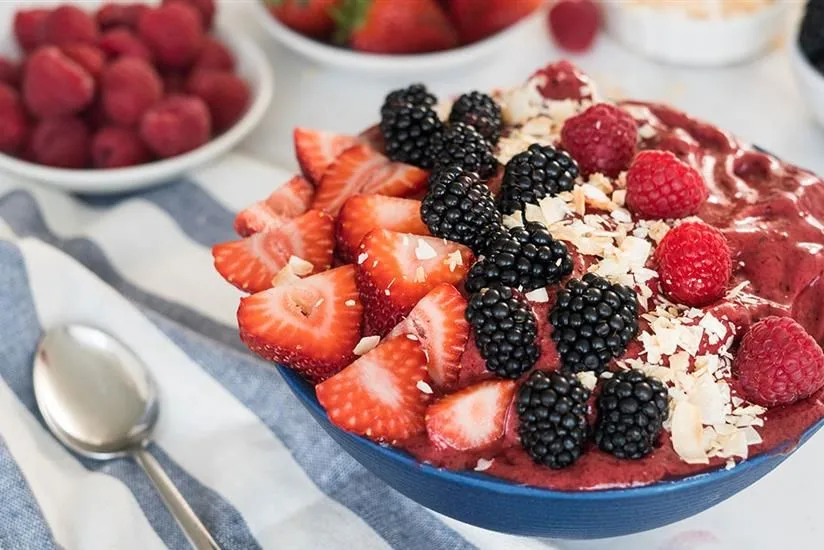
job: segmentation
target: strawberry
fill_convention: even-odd
[[[385,341],[334,376],[316,386],[317,399],[326,410],[332,423],[347,431],[368,437],[376,441],[393,443],[421,434],[425,431],[424,415],[431,396],[417,386],[428,379],[425,355],[419,343],[404,336],[399,336]]]
[[[375,333],[383,335],[400,322],[427,293],[441,283],[459,284],[464,278],[474,258],[470,248],[439,238],[416,236],[384,229],[376,229],[367,234],[361,242],[357,270],[358,286],[367,309],[369,328]]]
[[[390,332],[389,337],[401,334],[412,334],[421,341],[428,358],[428,371],[433,382],[440,389],[448,389],[454,386],[458,379],[462,357],[469,334],[469,325],[465,318],[467,301],[453,285],[446,283],[438,285],[419,301],[406,318]]]
[[[295,151],[298,162],[305,177],[314,184],[318,184],[326,170],[342,152],[361,142],[360,138],[323,131],[300,128],[295,128],[293,134]]]
[[[282,23],[300,33],[306,35],[319,38],[324,38],[329,36],[334,28],[334,22],[329,12],[339,3],[339,0],[266,0],[270,13]]]
[[[448,448],[464,451],[485,448],[499,440],[503,435],[508,410],[512,401],[516,385],[515,381],[501,380],[492,380],[479,383],[444,397],[427,409],[425,419],[428,436],[434,445],[442,449]]]
[[[227,281],[242,290],[250,292],[260,292],[272,286],[271,280],[289,261],[293,255],[313,264],[315,273],[330,268],[334,249],[334,222],[331,217],[320,211],[313,210],[288,222],[273,230],[257,233],[243,239],[215,245],[212,250],[215,268]]]
[[[362,194],[378,194],[403,197],[419,193],[427,184],[428,173],[420,168],[397,162],[392,162],[386,157],[364,145],[357,145],[346,150],[326,171],[318,186],[312,208],[325,211],[331,215],[337,215],[346,200],[353,195]]]
[[[358,247],[363,237],[370,231],[377,228],[382,228],[419,235],[429,235],[429,232],[420,215],[421,202],[416,200],[376,195],[356,195],[346,201],[340,211],[337,222],[337,230],[338,254],[346,261],[353,261],[357,255]]]
[[[321,381],[338,372],[355,358],[353,351],[361,337],[363,308],[358,297],[354,266],[343,266],[287,284],[283,284],[242,299],[237,313],[241,340],[253,351],[266,359],[288,365],[312,382]]]
[[[338,24],[335,40],[340,43],[348,43],[353,50],[377,53],[400,54],[421,53],[449,49],[458,45],[457,33],[445,13],[435,0],[400,1],[396,0],[343,0],[339,8],[333,14]]]
[[[544,0],[448,0],[449,12],[457,28],[460,38],[463,43],[475,42],[498,32],[510,26],[531,13],[541,5]]]
[[[266,199],[250,206],[238,213],[234,223],[235,230],[241,236],[245,237],[255,233],[274,229],[284,224],[290,219],[305,213],[311,204],[314,192],[314,188],[311,183],[301,176],[296,175],[277,189]]]

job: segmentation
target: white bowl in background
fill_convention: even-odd
[[[380,54],[356,51],[331,45],[305,36],[282,24],[265,7],[264,0],[253,0],[261,24],[266,32],[287,48],[322,65],[346,70],[375,75],[423,74],[434,74],[478,62],[501,50],[514,34],[521,32],[525,26],[532,24],[540,24],[546,13],[544,9],[538,9],[533,13],[509,27],[493,35],[474,43],[443,51],[419,54]]]
[[[800,88],[807,105],[812,113],[815,120],[824,128],[824,77],[812,64],[801,50],[799,43],[795,35],[793,42],[789,48],[790,64],[796,80]]]
[[[720,18],[701,19],[689,17],[681,10],[655,8],[645,5],[621,2],[604,2],[607,31],[627,47],[649,58],[669,64],[700,67],[723,66],[748,60],[769,49],[785,29],[788,2],[777,0],[773,5],[750,13]]]
[[[271,66],[260,48],[249,39],[236,32],[220,30],[215,33],[229,48],[236,60],[238,74],[248,82],[251,91],[250,104],[242,118],[229,129],[197,149],[181,155],[136,166],[112,169],[69,169],[50,167],[29,162],[0,153],[0,170],[28,179],[35,180],[69,192],[104,195],[132,191],[168,182],[222,155],[234,147],[255,128],[264,116],[273,96],[274,78]],[[0,53],[17,57],[19,52],[9,50],[10,44],[4,43],[5,49]],[[5,28],[10,29],[12,20],[5,19]]]

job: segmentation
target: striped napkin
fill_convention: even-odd
[[[559,542],[508,536],[472,527],[428,511],[385,485],[347,455],[321,430],[291,394],[275,370],[246,351],[236,335],[235,314],[240,294],[213,271],[210,245],[232,238],[233,213],[269,193],[292,174],[238,154],[232,154],[186,179],[140,193],[104,198],[72,196],[0,175],[0,505],[0,549],[188,549],[186,540],[137,465],[128,459],[100,463],[76,457],[49,435],[36,408],[31,381],[31,358],[44,327],[74,320],[102,327],[133,348],[149,367],[160,387],[161,412],[152,451],[224,549],[386,549],[433,550],[660,549],[768,548],[749,543],[770,541],[747,528],[774,513],[766,503],[779,491],[774,486],[748,491],[747,521],[734,523],[742,508],[719,512],[726,504],[687,522],[645,534],[608,541]],[[773,509],[787,510],[782,531],[799,535],[793,548],[812,548],[811,529],[818,528],[812,515],[801,516],[779,500]],[[802,493],[805,479],[791,479],[797,486]]]

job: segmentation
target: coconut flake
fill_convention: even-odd
[[[429,243],[423,239],[419,238],[417,241],[417,245],[415,249],[415,255],[418,260],[425,260],[432,259],[437,257],[437,253],[433,247]]]
[[[584,371],[576,374],[576,376],[580,383],[586,388],[591,391],[595,388],[598,379],[594,372],[590,371]]]
[[[358,265],[363,264],[368,258],[368,254],[364,252],[358,255],[357,261]]]
[[[482,472],[488,470],[492,466],[494,462],[494,458],[490,459],[479,458],[476,465],[474,469],[475,471]]]
[[[313,264],[299,257],[292,255],[288,261],[288,265],[291,266],[295,274],[301,277],[311,274],[314,269]]]
[[[672,443],[674,449],[681,459],[690,464],[707,464],[709,459],[704,448],[704,432],[701,420],[700,410],[694,405],[686,401],[676,402],[671,421]]]
[[[458,266],[463,266],[463,258],[460,251],[456,250],[447,256],[447,260],[448,266],[452,273]]]
[[[353,299],[348,299],[350,300],[347,300],[343,303],[348,307],[352,307],[356,306],[357,302]]]
[[[430,395],[434,393],[433,390],[429,384],[422,380],[419,380],[416,384],[416,386],[422,393]]]
[[[380,341],[380,336],[375,335],[371,336],[364,337],[360,340],[353,350],[353,353],[358,356],[361,356],[367,353],[376,347]]]
[[[272,279],[271,283],[273,287],[290,285],[301,280],[301,277],[295,273],[291,265],[287,263]]]
[[[537,303],[545,303],[549,301],[549,297],[545,287],[540,287],[529,292],[524,295],[527,300]]]

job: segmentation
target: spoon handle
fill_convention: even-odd
[[[220,547],[189,505],[155,458],[146,449],[138,449],[133,454],[136,461],[143,469],[151,480],[154,486],[172,515],[175,519],[191,544],[197,550],[220,550]]]

